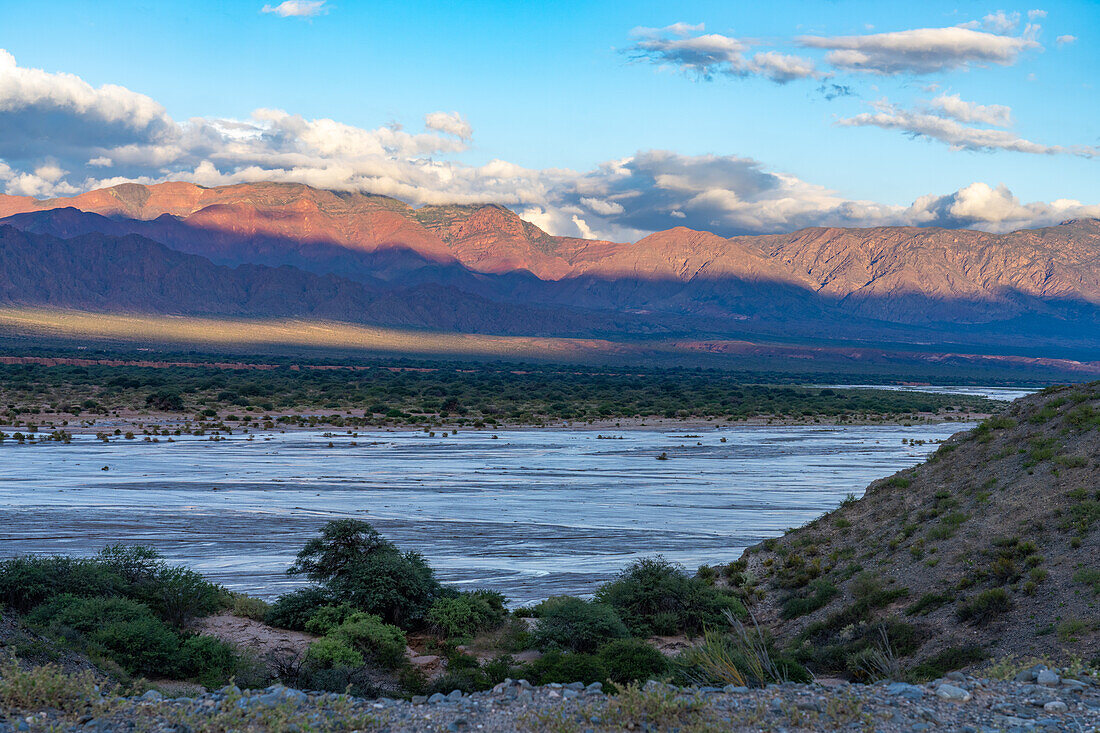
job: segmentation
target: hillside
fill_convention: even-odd
[[[67,239],[0,226],[0,304],[98,311],[199,315],[282,317],[341,320],[347,322],[465,332],[525,334],[587,332],[601,320],[564,311],[502,305],[446,286],[427,284],[399,290],[330,275],[317,275],[288,266],[276,267],[247,264],[231,267],[216,265],[202,257],[182,253],[136,235],[109,236],[90,231]]]
[[[816,668],[860,675],[885,630],[892,648],[906,667],[922,661],[965,663],[1010,655],[1097,658],[1100,646],[1100,382],[1081,386],[1054,388],[1016,402],[972,431],[955,435],[924,464],[870,484],[864,497],[784,536],[752,548],[730,569],[756,603],[756,615],[788,646]]]

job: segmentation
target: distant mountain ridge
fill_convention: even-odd
[[[642,334],[671,329],[686,335],[779,334],[796,338],[858,338],[933,344],[947,341],[1026,346],[1051,338],[1062,344],[1100,348],[1100,220],[1085,220],[1003,234],[937,228],[885,227],[867,229],[815,228],[784,234],[726,238],[681,227],[653,234],[631,244],[552,236],[499,205],[413,207],[390,197],[318,190],[300,184],[262,183],[206,188],[189,183],[129,184],[46,201],[0,195],[0,224],[61,238],[95,233],[115,237],[134,234],[221,265],[289,265],[319,275],[334,274],[386,292],[432,285],[513,308],[537,306],[543,318],[565,310],[604,314],[590,320],[590,331],[604,328],[609,317],[626,330]],[[513,329],[524,317],[498,319]]]

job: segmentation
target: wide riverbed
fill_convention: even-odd
[[[114,542],[147,544],[235,589],[270,597],[296,584],[283,573],[302,544],[329,518],[352,517],[368,520],[399,545],[423,552],[444,581],[470,587],[494,587],[518,603],[562,593],[585,594],[633,559],[658,553],[691,567],[736,559],[745,547],[814,518],[838,505],[848,493],[860,494],[870,481],[917,463],[936,446],[903,444],[903,439],[940,440],[970,425],[952,423],[922,426],[734,427],[692,432],[642,429],[619,432],[612,441],[586,430],[517,430],[497,433],[469,431],[446,437],[418,432],[359,432],[357,436],[299,432],[233,436],[218,442],[191,436],[154,444],[139,440],[104,443],[79,435],[69,444],[18,445],[9,439],[0,448],[0,555],[31,553],[88,554]],[[654,460],[665,451],[670,460]]]

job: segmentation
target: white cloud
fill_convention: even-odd
[[[796,40],[805,47],[827,49],[826,61],[836,67],[849,71],[891,75],[902,73],[924,74],[968,68],[973,64],[987,64],[1012,65],[1024,50],[1040,48],[1039,43],[1027,34],[1018,37],[1001,35],[960,27],[918,29],[858,36],[832,37],[803,36]]]
[[[173,121],[154,100],[119,87],[94,88],[74,76],[19,68],[5,52],[0,52],[0,187],[10,195],[61,196],[132,181],[146,183],[185,179],[207,186],[259,181],[299,182],[325,189],[390,195],[415,205],[497,203],[511,207],[526,219],[555,234],[633,241],[653,231],[681,225],[725,235],[786,231],[808,226],[868,226],[892,224],[973,226],[994,230],[1051,223],[1075,216],[1098,216],[1097,207],[1074,201],[1020,203],[1004,188],[977,183],[950,194],[924,196],[908,207],[848,199],[827,188],[767,167],[757,159],[733,155],[684,155],[662,150],[642,151],[583,172],[560,169],[530,169],[502,159],[475,166],[455,161],[471,132],[460,114],[428,114],[423,132],[405,131],[391,125],[367,130],[328,119],[308,119],[279,110],[259,109],[245,120],[200,118]],[[902,117],[907,123],[882,123],[915,134],[934,136],[957,146],[984,149],[1003,146],[1014,137],[1009,131],[969,129],[958,120],[968,116],[975,122],[1004,120],[1008,109],[940,96],[931,112],[908,112],[883,105],[875,113],[889,118]],[[1032,152],[1081,152],[1042,146]]]
[[[818,73],[812,60],[801,57],[772,51],[758,52],[750,57],[746,55],[753,44],[747,41],[719,34],[703,34],[704,26],[677,23],[663,28],[635,28],[631,34],[638,39],[627,51],[632,58],[678,69],[702,79],[710,80],[717,76],[743,77],[761,76],[781,84],[798,79],[818,77]]]
[[[994,33],[1002,34],[1007,33],[1013,30],[1019,25],[1020,19],[1020,12],[1015,12],[1007,13],[1002,10],[984,16],[981,21],[973,21],[961,24],[960,27],[975,29],[978,28],[983,28]]]
[[[1100,148],[1085,146],[1046,145],[1025,139],[1008,130],[970,127],[958,122],[964,115],[971,115],[975,121],[990,123],[990,119],[999,120],[1008,115],[1011,111],[998,105],[987,107],[975,105],[953,97],[941,97],[936,100],[942,114],[908,110],[883,102],[876,104],[876,111],[838,120],[837,125],[849,127],[863,127],[870,126],[901,131],[913,137],[923,137],[945,143],[958,150],[986,151],[1001,150],[1033,154],[1053,155],[1066,154],[1092,158],[1100,156]]]
[[[959,94],[952,95],[942,94],[931,101],[932,106],[939,109],[942,114],[963,122],[976,122],[1001,127],[1010,127],[1013,123],[1010,107],[1002,105],[982,105],[962,100]]]
[[[1062,46],[1074,43],[1077,39],[1077,37],[1072,35],[1061,35],[1056,38],[1056,45]]]
[[[440,112],[425,114],[425,128],[456,136],[462,140],[467,141],[472,137],[472,129],[469,123],[457,112]]]
[[[596,213],[602,215],[609,216],[624,213],[624,208],[621,204],[611,201],[606,201],[598,198],[590,197],[581,197],[580,202]]]
[[[276,6],[264,5],[261,12],[269,14],[274,14],[284,17],[314,17],[326,12],[326,0],[285,0]]]

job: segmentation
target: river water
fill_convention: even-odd
[[[850,492],[859,495],[870,481],[920,462],[935,444],[911,445],[908,440],[938,441],[970,425],[951,423],[920,426],[740,426],[699,430],[633,429],[602,439],[596,431],[546,429],[462,432],[446,437],[418,432],[359,432],[357,436],[299,432],[231,436],[221,441],[186,436],[171,443],[116,440],[106,445],[90,436],[75,436],[71,444],[16,445],[11,439],[0,446],[0,555],[31,553],[89,554],[114,542],[147,544],[235,589],[271,598],[297,584],[283,573],[304,541],[330,518],[350,517],[366,519],[401,547],[422,551],[443,581],[465,587],[491,587],[504,591],[513,602],[526,602],[556,594],[586,594],[634,558],[659,554],[690,567],[736,559],[743,548],[808,521],[837,506]]]

